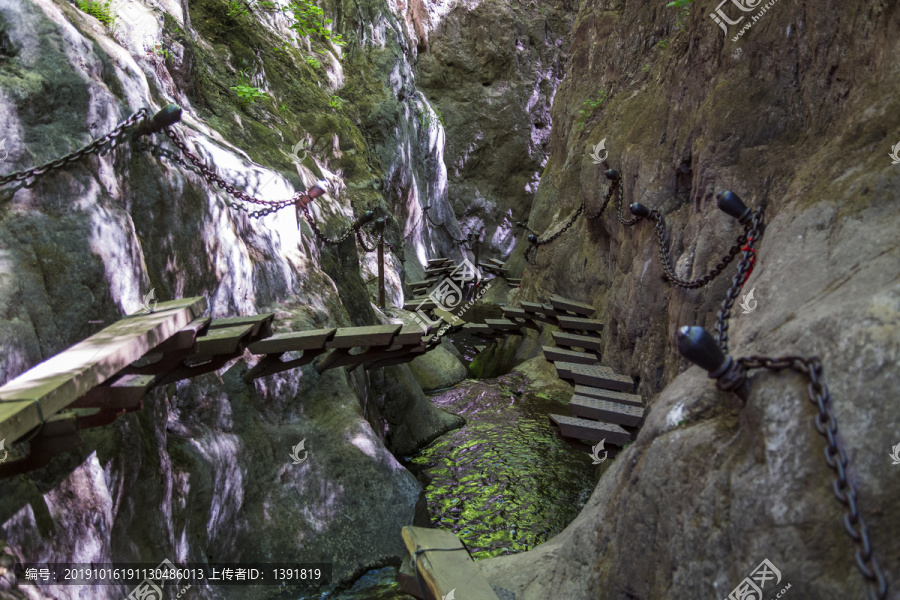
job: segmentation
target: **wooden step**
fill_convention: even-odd
[[[585,365],[574,363],[561,362],[555,364],[560,378],[571,380],[578,384],[624,392],[632,392],[634,388],[634,382],[630,377],[614,373],[606,367]]]
[[[516,287],[520,287],[521,285],[521,279],[513,278],[507,278],[507,283],[511,286]]]
[[[618,403],[636,407],[643,407],[643,402],[641,396],[639,395],[591,387],[583,385],[576,385],[574,391],[574,395],[584,396]]]
[[[453,259],[449,258],[437,258],[435,259],[428,259],[427,263],[430,267],[430,265],[435,265],[452,264]]]
[[[546,359],[551,362],[557,361],[583,364],[590,365],[598,365],[598,360],[595,355],[549,346],[543,346],[543,352]]]
[[[507,331],[517,330],[520,329],[521,325],[507,319],[485,319],[485,324],[489,326],[494,330]]]
[[[424,585],[435,599],[474,600],[499,600],[492,588],[455,534],[442,530],[409,526],[404,526],[401,531],[401,535],[410,554],[414,555],[421,550],[426,551],[419,554],[416,564]],[[429,549],[445,549],[430,552]],[[447,549],[457,549],[457,551],[447,551]]]
[[[325,344],[336,333],[336,328],[322,329],[281,333],[252,343],[247,347],[253,354],[274,354],[292,351],[300,351],[324,348]]]
[[[403,308],[408,311],[415,312],[419,310],[427,311],[432,310],[438,306],[433,300],[427,299],[415,299],[405,302]]]
[[[552,335],[556,344],[562,346],[582,348],[586,350],[602,350],[603,346],[603,341],[598,337],[587,335],[582,335],[561,331],[553,331]]]
[[[570,409],[575,416],[633,427],[639,426],[643,420],[643,409],[633,406],[584,396],[574,395],[569,403]]]
[[[361,327],[338,328],[333,337],[326,344],[326,348],[333,349],[380,346],[389,346],[395,336],[402,328],[401,324],[388,325]]]
[[[403,325],[399,333],[392,339],[392,344],[405,345],[420,343],[423,336],[428,334],[432,328],[430,325],[427,330],[423,331],[423,328],[417,324],[413,325]]]
[[[503,268],[505,263],[502,261],[497,259],[491,258],[486,260],[488,261],[487,262],[495,265],[500,268]]]
[[[274,317],[274,313],[263,313],[265,314],[213,319],[209,325],[209,329],[215,329],[246,325],[253,325],[252,336],[256,336],[261,333],[264,336],[271,334],[271,323]]]
[[[477,323],[469,323],[464,325],[462,330],[465,332],[476,333],[483,333],[488,334],[494,331],[493,328],[485,324]]]
[[[518,308],[508,307],[504,307],[502,310],[504,317],[508,319],[520,319],[531,320],[532,316],[528,313],[522,309]]]
[[[520,304],[521,309],[528,313],[535,314],[543,314],[544,308],[542,304],[538,303],[531,302],[527,302],[523,301]]]
[[[105,381],[184,328],[206,310],[207,302],[202,296],[157,303],[154,313],[133,315],[123,319],[33,367],[0,387],[0,425],[0,438],[9,445],[41,424],[42,416],[45,421],[94,387]]]
[[[560,328],[565,330],[586,331],[602,331],[604,324],[602,321],[577,317],[563,316],[558,316],[557,319]]]
[[[562,436],[597,442],[604,440],[611,445],[620,446],[633,439],[629,433],[616,424],[602,422],[555,414],[548,414],[550,421],[559,428]]]
[[[247,324],[208,330],[206,334],[196,338],[196,342],[197,354],[203,355],[231,354],[237,352],[240,345],[244,340],[249,340],[252,331],[256,325],[252,323]]]
[[[558,310],[569,312],[586,317],[592,316],[597,311],[591,305],[564,298],[555,294],[550,296],[551,305]]]

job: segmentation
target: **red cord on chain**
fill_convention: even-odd
[[[748,240],[748,244],[741,248],[741,251],[748,251],[751,253],[750,260],[750,265],[742,283],[742,286],[747,280],[751,274],[755,265],[756,259],[755,249],[749,247],[749,243],[753,242],[753,238],[751,236]]]

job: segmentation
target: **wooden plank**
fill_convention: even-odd
[[[202,355],[232,354],[238,351],[239,345],[245,338],[249,339],[251,333],[255,326],[253,323],[215,329],[210,329],[207,334],[196,339],[197,354]]]
[[[423,336],[428,334],[432,328],[430,325],[425,332],[420,325],[403,325],[399,333],[393,338],[392,343],[395,344],[406,345],[421,342]]]
[[[643,402],[640,395],[613,391],[581,385],[576,385],[574,389],[574,394],[577,395],[606,400],[637,407],[643,407]]]
[[[592,316],[596,312],[595,308],[588,304],[568,299],[555,294],[550,296],[551,305],[558,310],[565,311],[588,317]]]
[[[634,381],[629,377],[614,373],[606,367],[585,365],[574,363],[561,362],[555,364],[561,378],[571,380],[578,384],[624,392],[632,392],[634,388]]]
[[[493,330],[508,331],[516,330],[520,329],[521,325],[509,320],[505,319],[485,319],[485,324],[492,328]]]
[[[542,304],[538,303],[522,301],[520,304],[521,309],[528,313],[543,313],[544,308]]]
[[[404,526],[400,532],[404,542],[411,555],[415,556],[417,551],[426,550],[417,557],[417,566],[423,581],[435,598],[443,598],[455,590],[454,594],[455,600],[499,600],[497,596],[455,534],[447,531],[409,526]],[[427,550],[437,548],[458,548],[458,551],[440,551],[428,552]]]
[[[556,317],[560,315],[560,311],[558,311],[550,304],[545,303],[542,304],[543,310],[544,315],[548,317]]]
[[[405,302],[403,308],[408,311],[415,312],[419,310],[427,311],[435,309],[438,306],[435,302],[427,298],[417,298],[412,300]]]
[[[253,354],[273,354],[294,351],[303,351],[324,348],[325,344],[337,332],[336,328],[321,329],[281,333],[252,343],[247,347]]]
[[[342,328],[338,328],[332,339],[327,342],[325,347],[331,349],[347,349],[357,347],[389,346],[393,338],[402,328],[401,324]]]
[[[508,307],[502,308],[503,316],[508,319],[525,319],[530,320],[531,316],[524,310],[520,308]]]
[[[154,352],[161,352],[165,353],[192,348],[197,337],[204,334],[207,330],[211,321],[210,317],[204,317],[195,319],[164,342],[153,349]]]
[[[569,403],[570,409],[575,416],[633,427],[639,426],[643,420],[643,409],[625,404],[583,396],[574,395]]]
[[[256,336],[261,330],[265,333],[267,330],[271,332],[270,325],[274,317],[274,313],[264,313],[264,314],[213,319],[210,325],[210,329],[216,329],[246,325],[249,324],[254,326],[251,335]]]
[[[567,362],[584,364],[589,365],[595,365],[599,363],[595,355],[549,346],[543,346],[543,352],[546,359],[551,362]]]
[[[64,351],[46,360],[0,387],[0,399],[7,401],[0,404],[0,438],[11,444],[41,423],[38,402],[45,421],[93,388],[102,383],[186,326],[206,309],[206,298],[192,297],[157,304],[156,311],[148,314],[137,314],[123,319]]]
[[[120,377],[111,384],[98,386],[94,388],[71,404],[68,408],[115,408],[132,407],[140,405],[142,398],[155,379],[155,375],[145,375],[127,374]]]
[[[596,442],[603,440],[612,445],[620,446],[632,439],[631,435],[619,426],[614,424],[549,413],[548,417],[553,424],[559,427],[559,431],[563,436]]]
[[[553,331],[552,335],[556,344],[560,346],[575,347],[587,350],[602,350],[603,346],[603,342],[599,337],[575,334],[569,332],[559,331]]]
[[[504,267],[505,263],[502,261],[498,259],[490,258],[491,259],[487,259],[487,262],[497,266],[497,267],[502,268]]]
[[[589,331],[602,331],[604,324],[602,321],[590,319],[565,316],[558,316],[557,319],[560,328],[566,330]]]

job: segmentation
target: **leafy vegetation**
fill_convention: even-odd
[[[668,3],[665,7],[676,7],[681,8],[686,6],[692,2],[692,0],[675,0]]]
[[[577,112],[579,113],[581,120],[576,124],[578,132],[579,131],[584,128],[587,120],[593,113],[596,109],[600,107],[607,98],[607,93],[601,90],[597,94],[595,98],[590,98],[583,103],[583,108]]]
[[[154,46],[153,52],[157,56],[159,56],[166,60],[172,59],[173,55],[170,51],[162,47],[162,46],[158,44]]]
[[[227,16],[236,19],[241,17],[249,13],[249,9],[245,3],[239,0],[231,0],[228,4],[228,9],[226,13]]]
[[[341,35],[332,32],[325,27],[333,21],[324,17],[324,11],[314,4],[312,0],[296,0],[282,10],[292,10],[294,21],[289,27],[301,36],[309,36],[320,35],[330,42],[339,46],[344,44]]]
[[[305,59],[307,64],[311,67],[315,69],[320,69],[321,65],[320,61],[315,58],[310,56]]]
[[[655,45],[661,49],[665,49],[668,45],[670,41],[668,38],[666,38],[661,40]]]
[[[116,17],[114,10],[111,6],[111,0],[104,1],[100,0],[77,0],[76,4],[79,9],[88,14],[95,17],[102,23],[108,27],[112,27],[115,23]]]
[[[431,116],[431,112],[424,110],[420,115],[420,125],[422,129],[430,129],[432,125],[433,121]],[[444,119],[442,114],[436,107],[432,106],[432,109],[437,120],[441,126],[445,125]]]
[[[252,103],[267,95],[260,88],[249,85],[250,82],[246,70],[240,71],[240,81],[239,85],[230,87],[238,96],[244,105]]]
[[[337,95],[332,95],[329,101],[329,105],[333,108],[337,110],[342,110],[345,101]]]

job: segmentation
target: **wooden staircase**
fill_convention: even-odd
[[[528,319],[554,323],[561,329],[552,333],[556,346],[543,346],[544,355],[547,360],[554,363],[560,378],[571,381],[575,386],[575,393],[569,404],[573,416],[550,414],[549,419],[557,428],[558,435],[581,449],[589,449],[582,441],[603,442],[619,447],[632,440],[644,417],[643,401],[633,393],[634,383],[631,378],[614,372],[609,368],[599,364],[599,351],[603,348],[600,334],[604,323],[590,318],[595,312],[591,306],[553,295],[549,305],[523,302],[516,316],[524,312]]]
[[[272,324],[274,313],[217,319],[201,316],[208,306],[203,296],[159,303],[152,313],[131,315],[37,365],[0,387],[0,439],[10,445],[28,435],[31,453],[24,459],[0,464],[0,479],[45,465],[54,454],[81,445],[80,430],[111,423],[124,413],[142,409],[142,398],[148,389],[218,370],[247,351],[260,356],[259,362],[242,376],[245,382],[305,365],[320,357],[315,369],[319,372],[342,366],[370,369],[408,362],[427,351],[431,336],[420,327],[399,324],[364,327],[332,328],[273,334]],[[92,415],[70,409],[97,409]],[[284,354],[292,352],[292,358],[283,361]]]

